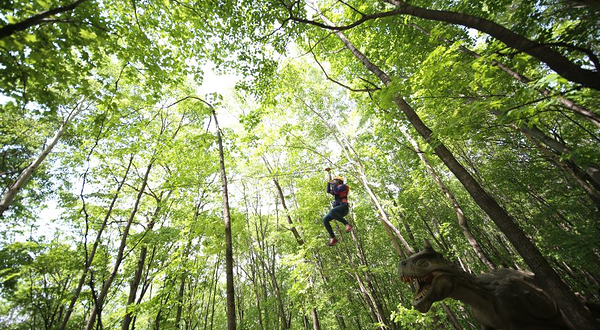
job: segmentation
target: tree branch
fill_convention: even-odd
[[[68,5],[48,10],[33,16],[21,22],[7,25],[1,28],[0,29],[0,39],[7,37],[19,31],[22,31],[39,24],[44,23],[44,19],[48,17],[75,9],[79,5],[88,0],[78,0]]]
[[[329,76],[324,68],[318,60],[315,54],[311,50],[311,54],[312,54],[315,61],[320,68],[322,72],[323,72],[327,79],[344,88],[354,92],[369,92],[379,90],[381,89],[378,87],[374,88],[356,89],[355,89],[344,84],[334,79]]]

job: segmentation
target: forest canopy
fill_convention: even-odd
[[[424,0],[332,1],[250,0],[231,1],[151,0],[14,0],[0,4],[0,328],[23,329],[480,329],[467,304],[452,299],[436,302],[426,314],[413,308],[413,289],[399,278],[398,263],[423,248],[426,241],[464,273],[475,275],[507,267],[531,273],[572,329],[598,329],[600,305],[600,48],[600,3],[582,0]],[[322,218],[329,212],[333,198],[325,189],[332,176],[341,176],[349,188],[349,225],[330,221],[338,243],[332,246]]]

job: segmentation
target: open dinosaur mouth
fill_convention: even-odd
[[[401,280],[406,283],[412,283],[414,290],[413,294],[414,296],[414,305],[418,305],[424,297],[428,294],[431,289],[433,280],[435,276],[432,272],[422,277],[402,276]]]

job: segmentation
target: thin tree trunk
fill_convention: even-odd
[[[136,198],[134,205],[122,234],[121,240],[118,252],[112,271],[104,284],[95,304],[95,306],[91,312],[86,325],[86,330],[92,330],[95,323],[96,317],[102,309],[103,304],[114,279],[116,276],[124,257],[124,252],[130,228],[134,218],[137,212],[148,181],[148,178],[154,162],[154,158],[152,158],[147,166],[146,171],[142,180],[142,183]]]
[[[141,249],[140,254],[134,276],[131,282],[127,305],[126,308],[135,304],[136,297],[147,255],[148,246],[144,243],[141,243],[145,245]],[[146,227],[146,232],[152,232],[154,226],[159,218],[159,214],[162,208],[162,203],[170,197],[172,191],[169,191],[165,199],[163,199],[164,189],[157,198],[155,196],[157,204],[149,222]],[[122,326],[122,330],[127,330],[132,320],[132,313],[127,310],[123,318]],[[153,260],[152,256],[148,265],[148,271],[150,270],[150,266]],[[139,300],[141,300],[145,292],[143,289]],[[154,249],[152,254],[154,256]]]
[[[392,320],[388,320],[388,314],[383,307],[381,300],[374,287],[373,283],[372,283],[368,265],[366,258],[358,242],[356,231],[352,231],[351,234],[360,265],[365,268],[364,275],[364,283],[360,278],[357,271],[355,271],[355,276],[360,287],[364,294],[368,295],[369,300],[373,303],[374,310],[379,322],[383,324],[382,328],[387,329],[389,324],[391,328],[395,328]],[[347,252],[349,259],[352,259],[348,250]]]
[[[212,320],[214,313],[214,304],[217,288],[219,272],[219,268],[221,261],[221,254],[219,253],[216,260],[214,269],[212,275],[211,281],[209,287],[209,293],[208,298],[204,320],[204,330],[208,329],[207,328],[209,323],[208,315],[211,315],[210,321],[212,329]],[[212,304],[212,312],[209,311],[209,307],[210,309]],[[192,312],[190,309],[190,315]]]
[[[399,220],[398,221],[398,225],[403,227],[406,232],[408,236],[408,237],[413,245],[411,246],[417,246],[415,245],[416,241],[413,232],[404,215],[401,211],[399,206],[396,200],[391,191],[387,188],[383,182],[380,182],[381,186],[383,186],[387,195],[389,199],[397,210],[396,214],[397,214]]]
[[[233,271],[233,247],[231,229],[231,221],[228,197],[226,171],[222,138],[215,110],[211,107],[216,127],[218,144],[219,146],[220,164],[222,187],[223,216],[225,229],[226,253],[225,257],[226,261],[226,282],[227,304],[227,320],[228,330],[236,330],[235,297]]]
[[[28,166],[20,173],[17,179],[5,192],[0,200],[0,220],[3,216],[3,213],[8,209],[16,196],[19,192],[31,178],[35,172],[50,153],[59,141],[73,118],[77,116],[82,109],[82,103],[77,104],[75,108],[69,113],[56,133],[47,146],[43,149],[41,154]]]
[[[444,302],[440,302],[444,310],[448,316],[450,320],[452,325],[453,325],[454,329],[459,330],[463,330],[463,328],[458,321],[458,320],[456,317],[456,316],[450,308],[450,307],[445,304]]]
[[[386,323],[386,319],[376,304],[373,296],[369,293],[360,277],[357,272],[354,272],[354,275],[356,282],[359,286],[360,290],[367,305],[373,317],[379,325],[379,329],[383,330],[387,329]]]
[[[261,307],[261,303],[259,291],[257,286],[256,273],[254,263],[254,261],[252,257],[253,252],[251,254],[251,263],[252,263],[251,267],[252,275],[251,279],[253,283],[253,287],[256,299],[256,306],[258,313],[258,317],[259,325],[261,330],[264,330],[263,319]]]
[[[444,194],[452,206],[456,214],[459,226],[468,242],[480,260],[490,269],[495,269],[496,267],[481,247],[479,243],[470,230],[467,217],[466,217],[462,208],[459,204],[455,197],[445,184],[443,182],[435,170],[431,165],[420,148],[416,140],[408,132],[405,127],[400,127],[400,130],[404,136],[412,146],[419,158],[425,166],[430,175],[438,187]]]
[[[299,245],[303,245],[304,243],[298,231],[294,225],[288,209],[286,203],[282,188],[281,187],[277,178],[273,177],[273,182],[276,187],[286,218],[288,223],[291,227],[290,229]],[[265,157],[263,155],[263,159],[271,176],[273,172],[270,165]]]
[[[359,156],[351,147],[341,130],[337,125],[332,128],[326,119],[303,100],[300,100],[306,105],[308,109],[314,113],[328,126],[334,137],[344,153],[346,157],[354,166],[359,175],[359,179],[369,196],[373,204],[376,208],[379,214],[385,230],[397,252],[401,256],[406,257],[413,253],[413,250],[406,240],[397,228],[393,225],[375,193],[371,189],[366,176],[365,171]],[[404,249],[399,245],[396,239],[400,240],[404,248]],[[351,151],[356,157],[354,158],[350,155]],[[342,139],[337,137],[342,135]]]
[[[484,210],[510,241],[535,274],[540,284],[553,298],[564,314],[567,322],[575,329],[598,329],[596,322],[565,283],[561,279],[537,248],[510,216],[479,184],[456,159],[446,146],[432,137],[432,132],[423,122],[411,106],[397,94],[393,100],[422,137],[431,145],[435,152],[458,179],[480,207]],[[384,84],[389,85],[392,81],[384,72],[375,65],[351,43],[343,33],[335,32],[338,37],[352,53],[367,69],[380,78]],[[321,16],[327,23],[331,23],[326,17]]]
[[[176,329],[181,329],[180,324],[182,316],[184,300],[185,288],[187,272],[180,271],[179,272],[180,280],[177,299],[177,307],[176,316],[174,324]],[[189,255],[193,239],[189,238],[184,251],[184,255]],[[194,221],[196,218],[194,216]]]
[[[549,154],[554,163],[569,173],[574,175],[577,181],[582,187],[592,198],[596,203],[600,197],[598,193],[600,190],[600,179],[589,174],[588,172],[596,168],[595,164],[587,167],[587,171],[585,171],[570,157],[571,151],[562,143],[553,138],[548,136],[533,124],[531,127],[519,126],[515,124],[510,124],[514,129],[519,131],[529,139],[544,153]],[[498,116],[503,115],[499,110],[491,111]],[[541,145],[541,143],[551,148],[551,150]],[[561,158],[568,158],[562,161]]]
[[[597,210],[600,210],[600,194],[597,187],[598,185],[594,180],[588,181],[590,176],[570,160],[562,161],[559,155],[552,152],[547,148],[539,143],[535,138],[523,130],[523,134],[550,159],[552,163],[573,177],[586,193],[591,200],[595,205]]]
[[[65,330],[75,305],[78,299],[84,284],[87,275],[93,262],[98,247],[100,243],[100,239],[111,215],[121,190],[129,173],[133,160],[133,155],[131,155],[128,165],[122,179],[119,183],[116,191],[111,202],[104,218],[101,226],[98,231],[93,245],[89,255],[85,262],[85,266],[83,272],[80,277],[77,287],[66,311],[61,325],[59,330]]]
[[[126,307],[133,306],[136,298],[137,290],[141,281],[141,278],[147,253],[147,246],[143,246],[141,249],[140,254],[135,272],[130,286],[130,290]],[[132,320],[132,315],[131,311],[126,310],[122,323],[121,330],[128,330],[130,324]]]
[[[123,318],[121,329],[125,330],[129,329],[130,323],[131,325],[133,315],[131,311],[127,310],[128,307],[135,305],[135,302],[139,285],[141,281],[143,271],[147,255],[148,250],[147,246],[143,246],[140,251],[138,262],[135,272],[130,285],[130,290],[126,307],[126,312]]]

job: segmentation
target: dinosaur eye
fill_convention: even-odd
[[[424,259],[421,259],[417,260],[416,264],[417,266],[424,267],[428,266],[428,261]]]

